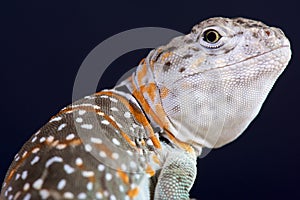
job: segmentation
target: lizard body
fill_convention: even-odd
[[[220,147],[234,140],[243,132],[258,113],[266,97],[276,80],[285,68],[291,56],[290,46],[289,42],[281,30],[256,21],[242,18],[229,19],[225,18],[212,18],[195,25],[190,34],[175,38],[168,44],[152,50],[146,58],[141,61],[134,74],[111,90],[104,90],[86,97],[64,108],[26,142],[11,164],[4,181],[1,193],[1,199],[9,200],[24,199],[129,199],[189,199],[189,192],[196,177],[196,159],[201,153],[202,147],[215,148]]]

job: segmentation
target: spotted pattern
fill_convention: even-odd
[[[103,91],[92,96],[88,96],[63,109],[35,134],[27,142],[15,157],[4,182],[2,198],[11,199],[110,199],[131,199],[138,198],[140,190],[144,190],[140,183],[144,183],[145,179],[154,175],[154,168],[158,168],[160,163],[155,163],[151,157],[154,152],[155,148],[149,137],[151,133],[142,126],[147,118],[140,118],[142,111],[134,101],[127,100],[121,92],[117,93],[113,91]],[[122,188],[115,192],[115,186]],[[131,176],[132,172],[137,176]]]

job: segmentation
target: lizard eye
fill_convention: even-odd
[[[215,43],[219,41],[221,37],[221,36],[216,30],[210,29],[208,30],[206,30],[203,35],[203,38],[205,42],[211,43]]]
[[[205,47],[211,49],[215,49],[220,47],[224,44],[221,41],[222,36],[219,31],[215,30],[217,29],[210,28],[208,29],[203,31],[201,35],[200,36],[200,44]]]

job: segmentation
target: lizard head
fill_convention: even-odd
[[[280,29],[268,26],[260,22],[243,18],[228,19],[219,17],[206,20],[193,27],[190,34],[174,38],[169,44],[160,47],[151,52],[148,57],[154,81],[160,92],[160,98],[163,109],[171,124],[177,132],[172,134],[181,141],[189,143],[199,147],[205,146],[210,148],[222,146],[234,140],[243,132],[258,113],[267,95],[278,77],[282,73],[291,57],[290,43]]]

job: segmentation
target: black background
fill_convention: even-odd
[[[29,1],[8,2],[1,1],[0,10],[1,23],[0,28],[1,69],[0,74],[1,99],[0,176],[1,183],[12,159],[27,139],[63,107],[71,103],[72,97],[72,88],[76,74],[83,60],[92,49],[105,39],[122,31],[134,28],[152,26],[170,28],[181,32],[188,33],[193,25],[209,17],[216,16],[236,17],[241,16],[261,20],[267,24],[281,27],[290,39],[293,50],[293,57],[287,69],[277,82],[264,105],[259,115],[240,138],[227,146],[212,152],[206,157],[198,160],[198,173],[197,180],[191,192],[191,196],[202,200],[217,199],[300,199],[299,184],[300,179],[299,88],[299,54],[298,50],[300,33],[299,28],[299,6],[290,2],[269,0],[265,1],[174,1],[167,2],[141,1],[137,2],[127,1],[121,2],[111,1],[107,2],[93,1]],[[126,54],[113,63],[103,76],[99,84],[99,89],[112,87],[125,70],[137,65],[141,59],[147,54],[148,50],[140,50]]]

